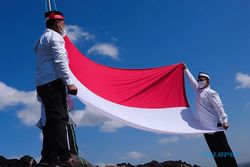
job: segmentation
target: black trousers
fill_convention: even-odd
[[[71,153],[77,155],[79,155],[78,146],[76,140],[75,129],[74,131],[75,126],[74,124],[68,123],[67,126],[67,132],[69,143],[68,143],[70,150]]]
[[[212,154],[217,165],[217,167],[238,167],[235,158],[231,149],[228,143],[224,132],[222,131],[211,134],[204,134],[204,136]]]
[[[58,159],[57,150],[54,146],[56,145],[55,140],[49,138],[51,137],[48,135],[52,134],[50,133],[48,128],[44,127],[42,130],[44,138],[43,142],[42,155],[45,159],[43,160],[50,162],[56,162]],[[78,156],[79,155],[78,146],[76,140],[75,129],[74,131],[75,126],[74,124],[68,123],[67,126],[66,125],[68,147],[71,153]]]
[[[46,124],[43,130],[44,138],[43,140],[42,157],[46,159],[47,157],[50,161],[54,161],[58,156],[62,160],[68,160],[70,156],[70,151],[68,146],[67,133],[67,129],[66,129],[69,118],[67,109],[66,94],[66,89],[64,83],[60,78],[49,83],[37,87],[37,92],[39,96],[42,100],[44,104],[46,116]]]

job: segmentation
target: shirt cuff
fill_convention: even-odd
[[[228,123],[228,119],[227,116],[225,117],[221,117],[221,122],[224,123]]]
[[[72,85],[74,84],[72,80],[70,79],[65,79],[65,83],[67,86]]]

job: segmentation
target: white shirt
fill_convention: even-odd
[[[223,105],[219,96],[217,92],[211,89],[209,86],[203,89],[199,89],[198,87],[198,83],[197,82],[191,73],[187,68],[184,73],[188,76],[192,86],[196,91],[196,110],[198,118],[202,125],[208,128],[215,129],[217,129],[217,123],[226,123],[228,122],[227,117],[227,115],[224,110]]]
[[[36,84],[37,86],[42,85],[57,79],[60,78],[64,81],[66,85],[71,85],[72,83],[70,79],[70,71],[69,67],[68,62],[67,52],[65,48],[65,42],[62,35],[61,35],[55,31],[50,29],[46,29],[46,30],[42,35],[38,41],[35,48],[36,55],[36,74],[35,78]]]

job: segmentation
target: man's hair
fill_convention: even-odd
[[[204,77],[208,79],[209,81],[210,79],[210,77],[207,73],[203,72],[199,72],[198,75],[198,77]]]
[[[52,20],[46,20],[46,28],[52,28],[56,22],[58,20],[52,19],[54,20],[50,19]]]
[[[49,17],[52,15],[59,15],[63,17],[63,14],[61,12],[57,11],[50,11],[45,13],[46,23],[46,28],[52,28],[57,21],[58,20],[63,20],[61,19],[57,19]]]

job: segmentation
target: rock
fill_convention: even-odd
[[[159,164],[159,162],[158,162],[154,160],[150,162],[143,165],[138,165],[135,167],[157,167]]]
[[[193,166],[189,164],[188,164],[185,162],[179,161],[181,160],[177,161],[165,161],[161,163],[158,162],[154,160],[155,161],[152,161],[148,163],[142,165],[138,165],[135,167],[200,167],[196,165]]]
[[[22,156],[24,157],[20,158],[20,160],[16,159],[6,159],[5,157],[1,156],[0,157],[0,167],[34,167],[36,166],[36,162],[32,157],[25,155],[27,156]]]
[[[140,164],[136,166],[129,164],[125,163],[121,163],[114,166],[105,166],[108,167],[198,167],[200,166],[196,165],[193,166],[185,162],[180,161],[182,160],[176,161],[165,161],[161,163],[158,162],[154,160],[148,163],[142,164]]]
[[[26,166],[31,167],[36,167],[36,163],[37,164],[35,159],[33,157],[27,155],[23,156],[21,159],[20,157],[20,161],[24,167]]]
[[[122,164],[117,164],[116,167],[136,167],[130,164],[131,163],[125,164],[127,163],[120,163]]]
[[[153,161],[143,164],[136,165],[136,166],[129,163],[120,163],[116,165],[107,165],[104,167],[198,167],[200,166],[196,165],[193,166],[185,162],[180,161],[182,160],[176,161],[167,161],[161,162],[161,163],[154,160]],[[1,156],[0,157],[0,167],[36,167],[37,165],[35,159],[30,156],[26,155],[27,156],[24,156],[18,160],[19,159],[6,159],[5,157]],[[86,160],[80,157],[79,158],[82,163],[79,167],[95,167],[92,165]],[[61,166],[57,166],[55,167],[59,167]],[[96,167],[98,167],[97,165]]]
[[[91,163],[84,159],[85,158],[79,157],[79,159],[81,162],[81,166],[79,167],[93,167],[95,166],[91,165]]]

